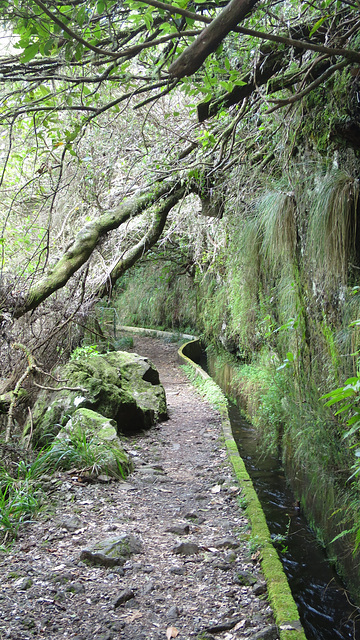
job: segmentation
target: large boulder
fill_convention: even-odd
[[[25,424],[24,437],[28,434],[32,426],[34,445],[42,446],[52,442],[54,438],[66,424],[77,409],[83,408],[90,409],[103,416],[115,421],[118,434],[128,435],[150,427],[157,421],[167,419],[167,412],[164,388],[160,383],[158,372],[148,359],[133,353],[119,351],[89,357],[82,360],[71,361],[56,372],[56,378],[60,381],[56,390],[41,390],[32,412],[32,424]]]

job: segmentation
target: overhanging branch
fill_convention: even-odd
[[[72,275],[84,265],[91,255],[101,238],[110,231],[118,228],[131,217],[138,215],[147,208],[154,204],[165,195],[169,195],[180,186],[176,182],[171,183],[163,183],[152,192],[145,192],[138,197],[124,202],[116,209],[105,213],[96,220],[85,225],[77,234],[74,240],[51,270],[40,280],[33,285],[26,297],[24,302],[10,310],[15,318],[21,317],[27,312],[36,308],[53,293],[61,288],[68,282]]]

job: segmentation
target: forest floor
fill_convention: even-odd
[[[114,640],[219,639],[278,640],[278,634],[268,602],[256,546],[241,508],[241,492],[228,460],[222,436],[219,415],[207,402],[203,401],[186,378],[177,361],[177,345],[149,337],[135,336],[133,351],[149,358],[157,367],[167,395],[169,419],[146,432],[127,439],[126,448],[134,458],[135,469],[125,482],[83,484],[74,472],[58,475],[46,509],[20,535],[8,552],[0,554],[0,639],[24,640],[31,639]],[[123,535],[132,533],[141,543],[140,552],[132,555],[123,566],[110,568],[89,565],[80,559],[81,552],[94,542]]]

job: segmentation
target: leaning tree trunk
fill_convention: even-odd
[[[111,276],[112,283],[156,242],[162,231],[169,211],[185,193],[186,188],[181,186],[179,182],[175,181],[161,184],[150,192],[146,192],[135,198],[127,200],[115,209],[105,213],[95,220],[86,224],[77,234],[62,256],[43,278],[33,284],[23,300],[17,303],[11,300],[4,304],[0,314],[0,321],[9,317],[20,318],[28,312],[35,309],[52,294],[64,286],[69,280],[88,260],[101,239],[109,232],[118,228],[130,218],[136,216],[159,201],[155,215],[155,227],[146,234],[139,244],[129,251],[123,260],[119,262]]]

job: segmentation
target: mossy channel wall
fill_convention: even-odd
[[[300,622],[298,610],[290,590],[288,582],[277,553],[272,544],[269,531],[262,508],[244,463],[239,454],[232,432],[225,400],[220,409],[222,425],[225,442],[229,457],[242,490],[242,494],[247,505],[246,514],[250,521],[252,529],[252,535],[257,537],[261,546],[262,568],[267,585],[269,600],[273,610],[276,622],[278,626],[281,640],[307,640]],[[211,378],[196,362],[200,361],[201,350],[200,341],[196,340],[184,344],[179,350],[179,358],[181,362],[192,366],[197,375],[205,379]]]
[[[353,539],[354,535],[351,531],[354,522],[344,520],[342,508],[345,500],[344,489],[342,494],[335,486],[331,478],[327,478],[325,474],[314,474],[305,467],[295,463],[295,452],[298,442],[294,441],[295,434],[289,430],[282,439],[282,460],[286,477],[293,491],[295,498],[299,500],[303,513],[318,537],[320,543],[325,547],[329,559],[336,567],[337,572],[344,580],[353,600],[358,604],[360,600],[360,568],[358,558],[353,555],[354,544]],[[239,385],[236,368],[228,362],[222,362],[218,367],[217,356],[210,353],[208,357],[208,365],[211,376],[224,391],[226,395],[234,400],[240,409],[244,409],[244,395]]]

